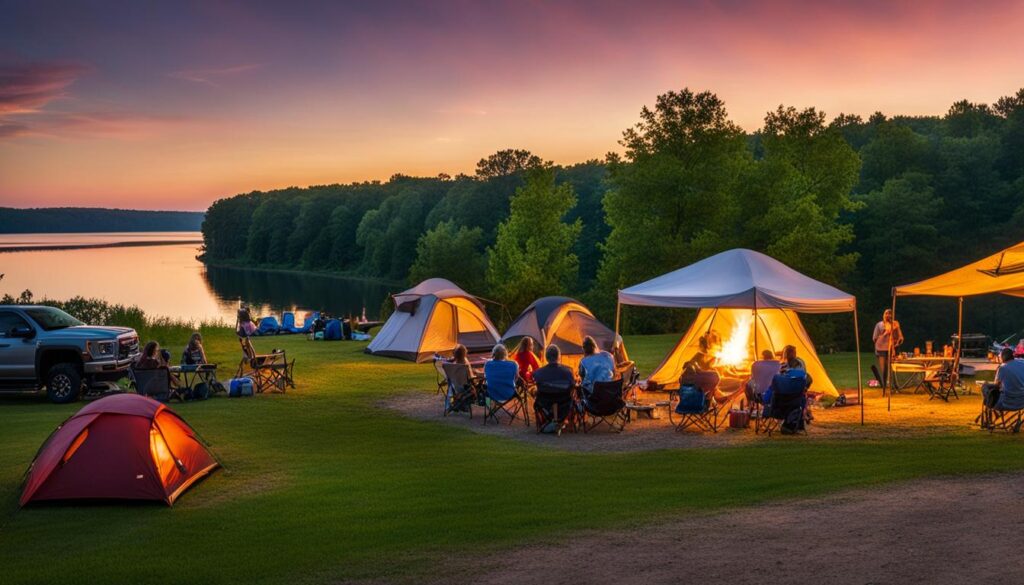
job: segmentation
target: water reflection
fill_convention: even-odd
[[[315,310],[324,310],[335,316],[360,315],[364,312],[370,320],[378,318],[382,304],[393,288],[381,283],[327,275],[283,272],[207,266],[203,273],[203,277],[221,308],[221,314],[233,316],[241,301],[250,305],[257,314],[273,313],[279,315],[284,310],[296,310],[300,312]]]

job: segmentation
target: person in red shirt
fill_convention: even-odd
[[[518,364],[520,377],[527,383],[533,383],[533,372],[541,367],[534,352],[534,342],[532,338],[528,337],[523,337],[518,346],[513,356],[513,360]]]

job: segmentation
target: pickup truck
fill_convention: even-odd
[[[126,376],[129,365],[139,356],[139,342],[137,333],[132,328],[88,326],[61,310],[53,307],[34,305],[0,305],[0,391],[38,391],[45,387],[48,398],[55,403],[67,403],[77,400],[82,391],[107,382],[114,382]]]

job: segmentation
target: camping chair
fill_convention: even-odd
[[[159,401],[166,402],[174,398],[184,401],[184,393],[188,388],[176,388],[171,386],[171,376],[167,367],[147,369],[137,369],[133,367],[129,369],[129,375],[134,385],[137,394],[149,397]]]
[[[928,370],[925,376],[922,378],[921,385],[929,393],[929,400],[938,398],[949,403],[950,396],[959,399],[956,387],[958,382],[958,377],[953,371],[953,363],[951,362],[944,365],[941,369]]]
[[[622,380],[623,386],[622,395],[625,396],[630,392],[634,391],[639,382],[639,372],[635,365],[635,361],[627,361],[616,364],[616,373],[618,378]]]
[[[998,430],[1009,431],[1013,433],[1019,433],[1024,422],[1024,410],[1005,410],[996,408],[988,405],[983,398],[982,407],[982,411],[976,422],[979,422],[982,429],[987,429],[991,432]]]
[[[444,368],[445,361],[443,357],[436,353],[432,361],[435,370],[437,387],[436,394],[440,395],[448,390],[449,386],[448,376],[447,375]]]
[[[566,414],[559,411],[560,406],[556,404],[552,407],[554,411],[552,415],[556,418],[561,418],[562,422],[556,433],[559,437],[563,431],[568,430],[574,433],[583,426],[582,419],[582,409],[579,398],[579,386],[575,385],[568,390],[570,395]],[[541,384],[536,386],[534,409],[534,415],[537,433],[541,433],[545,426],[552,421],[552,416],[547,414],[543,409],[537,406],[536,397],[548,393],[560,393],[564,391],[565,387],[554,387]]]
[[[786,430],[784,426],[788,420],[796,418],[797,423],[794,432],[802,431],[806,434],[807,383],[804,376],[791,375],[787,374],[777,374],[773,379],[771,387],[771,395],[765,406],[766,417],[758,432],[764,432],[769,436],[778,429]]]
[[[718,411],[714,401],[709,400],[705,392],[695,385],[691,384],[682,384],[679,390],[675,392],[678,398],[678,402],[674,408],[669,407],[669,415],[670,423],[675,425],[676,431],[681,431],[691,427],[703,431],[717,432]],[[680,422],[676,422],[674,415],[678,415]]]
[[[517,416],[522,416],[526,425],[530,424],[527,406],[527,398],[524,385],[520,383],[518,376],[512,379],[495,376],[486,376],[485,368],[485,387],[483,393],[485,410],[483,424],[487,424],[488,418],[498,422],[498,415],[503,412],[510,417],[509,424],[513,422]]]
[[[468,412],[472,419],[472,407],[480,390],[478,381],[474,377],[470,367],[465,364],[446,362],[435,360],[435,366],[440,363],[440,369],[445,379],[444,406],[443,416],[456,412]]]
[[[240,340],[243,356],[239,364],[235,377],[249,376],[253,379],[256,391],[261,393],[268,390],[284,393],[287,386],[295,387],[293,373],[294,359],[289,362],[284,350],[276,350],[268,354],[257,354],[249,337],[242,337]]]
[[[627,412],[625,407],[623,378],[617,380],[594,383],[592,391],[583,397],[581,402],[583,410],[582,426],[585,433],[596,428],[602,424],[606,424],[613,430],[621,433],[627,421]]]
[[[759,432],[765,416],[765,407],[764,394],[770,386],[773,378],[781,371],[781,362],[774,360],[759,360],[752,364],[750,378],[748,382],[751,416],[755,421],[755,432]]]

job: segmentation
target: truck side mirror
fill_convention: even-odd
[[[32,327],[26,326],[18,326],[13,328],[10,332],[10,337],[15,338],[30,339],[35,336],[35,331]]]

